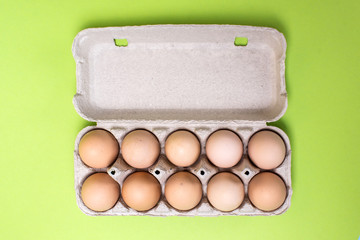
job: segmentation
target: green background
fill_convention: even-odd
[[[360,74],[359,19],[360,1],[340,0],[323,1],[317,0],[292,1],[284,0],[260,1],[256,0],[216,1],[212,0],[200,1],[189,0],[175,1],[158,0],[100,1],[40,0],[36,1],[0,0],[0,114],[2,122],[0,130],[1,141],[0,148],[1,173],[0,180],[0,239],[226,239],[358,239],[360,232],[360,148],[359,144],[360,130]],[[73,152],[76,135],[84,127],[89,124],[76,113],[72,104],[72,98],[76,91],[75,64],[71,52],[72,41],[76,34],[83,28],[127,25],[160,24],[166,23],[223,23],[274,27],[284,33],[288,44],[286,64],[286,75],[289,105],[285,116],[274,125],[281,127],[289,135],[292,146],[292,175],[294,192],[290,209],[283,215],[271,217],[220,217],[212,218],[190,217],[89,217],[82,213],[76,205],[74,186]]]

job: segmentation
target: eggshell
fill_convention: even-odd
[[[239,136],[235,133],[229,130],[218,130],[210,135],[206,143],[206,154],[209,159],[215,166],[223,168],[229,168],[235,166],[241,159],[243,152],[243,144]]]
[[[177,166],[186,167],[191,165],[196,162],[200,154],[200,143],[197,137],[192,133],[188,131],[184,130],[174,131],[166,140],[165,145],[165,152],[167,157],[170,162]]]
[[[160,199],[161,193],[161,187],[159,182],[154,176],[147,172],[135,172],[127,177],[123,183],[122,194],[123,199],[126,204],[130,207],[138,211],[146,211],[151,209],[157,204]]]
[[[88,177],[84,182],[81,189],[81,198],[84,204],[91,210],[100,212],[109,210],[116,204],[119,198],[120,194],[120,187],[118,183],[114,180],[106,173],[95,173]]]
[[[126,135],[122,142],[121,147],[121,152],[124,159],[126,163],[135,168],[145,168],[149,167],[155,163],[160,153],[160,144],[157,138],[150,132],[146,130],[134,130]]]
[[[79,145],[79,154],[81,159],[87,166],[95,168],[103,168],[107,167],[113,163],[117,157],[119,152],[119,145],[115,137],[109,132],[105,130],[100,129],[96,129],[89,132],[84,135],[81,139]]]
[[[220,172],[211,178],[208,184],[207,189],[207,197],[211,205],[217,209],[221,211],[226,211],[224,212],[232,211],[239,207],[243,201],[245,193],[244,190],[244,186],[242,182],[239,177],[232,173],[226,172]]]
[[[248,146],[248,153],[251,160],[254,164],[260,168],[267,170],[273,169],[277,167],[284,161],[286,153],[286,148],[285,144],[283,140],[279,135],[272,131],[267,130],[263,130],[254,134],[250,139]]]
[[[264,211],[271,211],[275,210],[281,206],[284,202],[286,198],[287,194],[287,189],[285,184],[283,180],[277,175],[273,173],[269,172],[261,172],[252,178],[249,184],[248,191],[249,198],[253,205],[257,208]]]
[[[198,205],[202,198],[202,187],[201,183],[197,177],[192,174],[188,172],[178,172],[170,176],[165,185],[165,196],[168,203],[173,207],[179,210],[185,211],[190,210]]]

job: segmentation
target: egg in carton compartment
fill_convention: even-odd
[[[137,215],[170,216],[175,215],[190,216],[249,215],[270,215],[281,214],[289,208],[292,193],[291,182],[291,150],[289,140],[285,133],[278,128],[266,126],[266,122],[278,120],[285,112],[287,105],[287,96],[285,86],[285,56],[286,44],[284,36],[275,29],[260,27],[225,25],[156,25],[150,26],[115,27],[107,28],[87,29],[80,32],[74,40],[73,53],[76,62],[77,92],[74,98],[75,109],[85,119],[97,122],[97,127],[86,127],[79,133],[75,143],[74,157],[76,198],[80,209],[88,215]],[[90,168],[83,164],[78,153],[78,145],[81,138],[86,132],[97,128],[108,130],[121,142],[126,133],[136,129],[146,129],[153,133],[158,139],[161,145],[161,154],[156,164],[145,170],[159,180],[162,190],[161,200],[154,208],[145,212],[138,212],[126,206],[121,197],[113,208],[104,212],[96,212],[87,208],[82,201],[80,194],[82,184],[87,177],[96,172],[106,172],[122,186],[123,180],[131,173],[137,170],[127,165],[121,157],[121,151],[115,163],[110,168],[96,169]],[[287,190],[286,200],[282,206],[274,211],[265,212],[253,207],[247,196],[248,182],[261,170],[253,165],[247,155],[247,142],[250,136],[260,129],[269,129],[279,134],[284,141],[287,149],[286,158],[280,166],[272,171],[280,176],[285,183]],[[239,208],[230,212],[220,212],[209,204],[206,197],[206,189],[208,181],[216,173],[224,170],[232,172],[242,179],[245,189],[245,199]],[[203,190],[203,198],[197,207],[189,211],[179,211],[169,206],[164,197],[164,188],[166,179],[175,172],[185,170],[194,174],[201,182]],[[231,169],[220,169],[211,164],[205,154],[205,143],[208,136],[217,129],[228,129],[237,133],[243,141],[244,151],[241,161]],[[165,139],[170,133],[180,129],[189,130],[199,138],[201,145],[200,159],[190,167],[184,168],[176,167],[167,160],[164,151]],[[125,44],[116,44],[119,39],[126,40]],[[247,41],[242,43],[236,43],[239,39]]]

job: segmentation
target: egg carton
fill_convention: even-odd
[[[271,28],[231,25],[153,25],[88,29],[81,31],[76,37],[73,44],[73,53],[76,64],[77,92],[73,100],[76,111],[85,119],[96,122],[96,126],[87,127],[80,131],[75,142],[74,160],[76,197],[79,208],[85,213],[92,216],[107,215],[196,216],[245,215],[274,215],[283,213],[289,208],[292,193],[291,182],[291,151],[289,139],[283,131],[278,128],[267,126],[267,122],[278,120],[285,113],[287,106],[287,97],[285,85],[285,58],[286,42],[284,36],[276,30]],[[148,169],[143,169],[158,179],[162,187],[161,201],[151,211],[139,212],[127,207],[121,197],[113,208],[104,212],[96,212],[89,209],[83,204],[80,194],[82,184],[87,177],[96,172],[106,172],[122,186],[124,179],[133,172],[138,170],[128,166],[122,158],[120,149],[119,157],[111,167],[100,169],[88,168],[79,158],[78,147],[81,137],[89,131],[96,128],[105,129],[111,132],[120,144],[127,133],[136,129],[147,129],[157,137],[161,145],[161,153],[157,162]],[[286,145],[286,158],[280,166],[272,171],[283,179],[287,188],[287,196],[283,206],[271,212],[261,211],[252,205],[247,196],[248,182],[261,170],[252,164],[247,155],[247,142],[254,133],[263,129],[271,129],[282,137]],[[212,176],[220,171],[230,171],[240,177],[245,186],[245,197],[241,206],[232,212],[221,212],[211,206],[206,197],[207,183]],[[203,188],[203,197],[198,206],[189,211],[178,211],[168,204],[164,196],[164,188],[167,178],[174,173],[183,170],[193,173],[201,181]],[[205,142],[209,135],[219,129],[228,129],[238,133],[244,144],[244,156],[237,165],[229,169],[221,169],[210,163],[205,154]],[[190,167],[183,168],[175,166],[168,161],[164,153],[165,138],[172,132],[184,128],[194,133],[201,141],[201,154],[198,161]]]

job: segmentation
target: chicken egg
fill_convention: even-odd
[[[242,182],[239,177],[232,173],[226,172],[221,172],[212,177],[209,182],[207,188],[207,197],[211,205],[217,209],[225,212],[232,211],[239,207],[243,201],[245,193],[244,190],[244,186]]]
[[[286,147],[284,142],[282,138],[276,133],[272,131],[268,130],[262,130],[262,131],[255,133],[250,139],[248,146],[248,151],[249,157],[254,164],[260,168],[267,170],[273,169],[277,167],[284,161],[286,153]]]
[[[174,132],[166,139],[165,146],[165,153],[167,157],[170,162],[177,166],[184,167],[189,166],[196,162],[200,154],[200,143],[197,137],[192,133],[188,131],[184,130],[179,130]]]
[[[122,142],[121,147],[121,152],[125,162],[131,166],[135,168],[145,168],[149,167],[155,163],[160,153],[160,144],[157,138],[150,132],[146,130],[134,130],[126,135]]]
[[[91,210],[100,212],[109,210],[116,204],[120,196],[120,187],[118,183],[114,180],[106,173],[95,173],[88,177],[84,182],[81,189],[81,198],[84,204]]]
[[[199,204],[202,198],[202,187],[201,183],[197,177],[192,174],[188,172],[178,172],[170,176],[165,185],[165,197],[167,201],[170,205],[176,209],[184,211],[190,210],[195,207]]]
[[[138,211],[147,211],[154,207],[159,202],[161,194],[161,187],[159,182],[154,176],[147,172],[135,172],[127,177],[123,183],[122,192],[122,197],[125,203],[130,207]]]
[[[100,129],[96,129],[88,132],[81,139],[79,145],[79,155],[82,161],[88,166],[94,168],[103,168],[107,167],[114,162],[118,155],[119,151],[119,145],[115,137],[109,132],[105,130]]]
[[[261,210],[266,211],[272,211],[278,209],[284,202],[286,198],[287,194],[287,189],[285,184],[283,180],[277,175],[273,173],[269,172],[261,172],[252,178],[249,184],[248,189],[248,195],[250,200],[255,207]]]
[[[223,168],[229,168],[235,166],[240,160],[242,156],[243,152],[243,144],[239,136],[235,133],[229,130],[218,130],[210,135],[206,143],[206,154],[208,158],[215,166]]]

